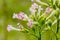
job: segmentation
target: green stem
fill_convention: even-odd
[[[56,34],[58,34],[59,28],[59,14],[58,12],[57,19],[57,29]],[[57,36],[56,39],[57,40],[58,40]]]
[[[58,8],[57,10],[57,29],[56,34],[58,34],[59,30],[59,14],[60,12]],[[57,40],[59,40],[57,36],[56,39]]]
[[[59,15],[58,13],[57,22],[57,32],[55,33],[58,33],[59,29]]]
[[[53,30],[52,28],[51,30],[54,34],[56,36],[56,40],[58,40],[57,35]]]
[[[39,35],[38,40],[41,40],[41,26],[39,26]]]

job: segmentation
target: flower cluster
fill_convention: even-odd
[[[27,24],[28,28],[32,28],[32,27],[35,23],[36,21],[35,21],[24,13],[25,12],[21,12],[17,13],[14,13],[13,15],[13,19],[15,19],[15,18],[19,20],[27,21],[26,26]],[[41,8],[41,6],[35,3],[33,3],[29,10],[30,10],[32,16],[32,13],[35,17],[36,19],[35,12],[37,12],[37,15],[41,16],[40,15],[41,10],[43,10],[43,8]],[[13,25],[8,25],[7,29],[8,31],[15,30],[19,31],[24,30],[24,28],[20,23],[16,24],[18,25],[18,28],[15,28],[11,26]],[[47,7],[45,13],[47,13],[51,12],[51,8]],[[38,12],[37,10],[38,8]],[[32,1],[33,1],[34,0],[32,0]],[[39,22],[37,22],[37,23],[38,23]]]
[[[20,20],[27,21],[29,22],[27,24],[28,28],[31,28],[33,24],[33,20],[28,17],[25,13],[21,12],[17,14],[15,12],[13,15],[13,19],[15,19],[15,18]],[[18,29],[13,27],[11,26],[13,25],[8,25],[7,30],[9,31],[14,30],[21,31],[22,29],[26,29],[24,28],[23,27],[20,23],[17,23],[18,27]]]
[[[59,25],[59,20],[60,20],[60,14],[59,14],[60,13],[59,10],[60,10],[60,8],[56,8],[56,7],[54,7],[54,5],[52,6],[51,5],[47,6],[47,4],[43,2],[42,2],[40,0],[31,0],[33,3],[29,9],[29,10],[31,13],[29,16],[23,12],[22,11],[18,13],[13,13],[13,17],[12,17],[13,19],[18,19],[18,20],[26,21],[27,28],[24,27],[21,23],[17,23],[18,28],[16,28],[11,25],[8,25],[7,30],[9,33],[11,30],[16,30],[16,31],[27,31],[28,30],[28,32],[32,30],[34,32],[34,34],[33,33],[31,33],[34,36],[38,38],[38,40],[41,40],[41,33],[46,31],[46,30],[49,30],[49,31],[51,30],[55,34],[54,32],[53,29],[50,28],[52,27],[53,25],[58,23],[57,27],[58,27],[57,29],[60,27],[58,26]],[[38,37],[35,35],[35,31],[38,31],[34,29],[38,29],[39,36]],[[56,15],[55,14],[59,15],[59,16],[56,17]],[[54,19],[52,20],[52,18],[51,18],[53,16]],[[57,7],[60,6],[59,4]],[[36,2],[38,2],[37,4]],[[46,7],[44,7],[45,5]],[[46,16],[45,14],[47,14]],[[39,3],[41,3],[39,4]],[[56,18],[58,18],[56,19]],[[32,29],[30,30],[30,29]],[[52,3],[51,4],[52,4]],[[41,4],[41,5],[40,4]],[[55,4],[56,5],[56,4]],[[43,8],[44,7],[44,8]],[[54,7],[54,8],[53,7]],[[56,35],[57,36],[57,35]],[[40,37],[40,38],[39,38]]]

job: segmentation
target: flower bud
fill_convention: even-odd
[[[31,28],[33,24],[33,20],[29,19],[27,24],[29,28]]]

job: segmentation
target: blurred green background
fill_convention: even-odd
[[[15,11],[15,13],[21,12],[20,11],[21,11],[27,14],[31,14],[29,13],[29,9],[32,3],[30,0],[0,0],[0,40],[37,40],[35,37],[32,36],[32,35],[29,35],[25,33],[19,32],[18,31],[11,31],[11,32],[7,32],[6,28],[8,24],[16,25],[16,23],[18,23],[19,20],[14,20],[14,19],[12,19],[12,16]],[[51,39],[49,39],[50,38],[50,31],[49,31],[43,34],[42,36],[42,40],[51,40]],[[52,40],[55,40],[55,37],[54,34],[52,33]],[[60,35],[60,32],[58,33],[58,35],[60,39],[60,36],[59,35]],[[42,0],[45,1],[45,0]],[[4,2],[6,2],[4,3]],[[5,4],[6,3],[6,4]],[[56,26],[56,25],[55,25]]]

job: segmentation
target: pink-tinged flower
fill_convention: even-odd
[[[34,3],[33,3],[31,7],[34,9],[38,8],[38,4]]]
[[[12,25],[8,25],[7,30],[8,32],[12,30]]]
[[[38,10],[36,10],[38,7],[39,6],[35,3],[33,3],[29,10],[31,11],[29,12],[33,13],[31,14],[35,16],[35,12]]]
[[[45,13],[48,13],[52,11],[52,9],[48,7],[48,9],[47,7]]]
[[[13,15],[13,19],[18,18],[17,14],[14,13]]]
[[[28,16],[22,12],[21,11],[18,15],[17,13],[18,19],[23,20],[28,19]]]
[[[29,19],[27,24],[29,29],[30,28],[31,28],[33,24],[33,20]]]
[[[13,16],[13,18],[16,18],[22,20],[28,19],[28,16],[22,12],[21,12],[17,14],[14,13]]]
[[[15,28],[11,26],[13,25],[8,25],[7,30],[9,32],[12,30],[21,31],[21,29]]]

